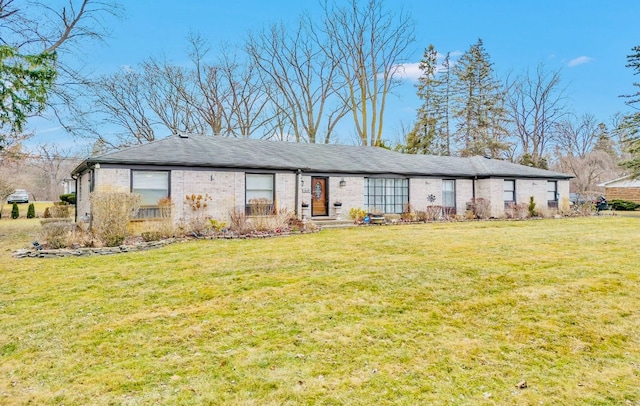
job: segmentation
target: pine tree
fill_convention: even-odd
[[[627,152],[631,155],[631,158],[621,164],[631,171],[634,178],[640,179],[640,111],[635,113],[625,116],[621,122],[619,130],[625,134],[623,141]],[[633,53],[627,56],[627,63],[626,67],[630,67],[634,70],[634,74],[640,74],[640,46],[636,46],[631,49]],[[628,99],[625,103],[635,108],[640,104],[640,90],[637,90],[634,94],[622,96]],[[640,83],[633,83],[635,87],[640,88]]]
[[[450,127],[450,109],[453,89],[452,78],[452,69],[450,61],[450,53],[448,52],[444,58],[437,79],[434,84],[435,99],[438,103],[434,106],[435,114],[439,119],[439,123],[437,133],[437,144],[435,153],[438,155],[450,156],[452,147]]]
[[[423,72],[417,85],[417,94],[423,102],[417,113],[417,118],[413,128],[407,136],[406,152],[439,155],[451,155],[451,150],[449,123],[449,108],[452,88],[451,80],[450,56],[447,52],[440,67],[437,63],[438,54],[432,44],[426,50],[418,68]]]
[[[433,82],[436,74],[437,64],[437,52],[432,44],[425,50],[419,66],[422,73],[416,85],[417,89],[417,94],[423,101],[423,105],[418,109],[416,122],[412,131],[408,134],[406,151],[410,153],[430,154],[435,137],[437,121],[433,109],[434,100]]]
[[[461,56],[453,70],[455,77],[455,101],[454,114],[457,122],[456,136],[462,145],[460,152],[462,156],[482,155],[497,158],[507,148],[503,140],[506,134],[504,127],[506,120],[506,113],[504,107],[504,91],[501,85],[494,77],[492,67],[488,53],[485,51],[482,40],[478,39],[477,43]]]

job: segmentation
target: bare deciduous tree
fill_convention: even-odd
[[[592,151],[598,140],[598,123],[595,117],[591,114],[585,114],[580,117],[570,116],[560,121],[555,122],[549,133],[553,132],[556,144],[564,153],[564,155],[570,155],[582,158]]]
[[[74,158],[71,149],[66,149],[54,144],[40,144],[28,153],[28,164],[39,171],[34,183],[38,185],[38,198],[41,200],[50,200],[57,201],[62,189],[62,182],[66,176],[80,160]],[[36,194],[36,190],[32,190],[32,193]]]
[[[146,98],[145,78],[143,74],[127,67],[126,69],[98,78],[86,89],[89,94],[87,106],[91,106],[90,111],[80,110],[76,112],[73,125],[69,128],[75,133],[95,140],[109,149],[149,142],[155,139],[154,127],[156,118],[152,116]]]
[[[159,62],[152,58],[142,63],[144,82],[144,99],[157,118],[160,124],[167,128],[172,133],[204,133],[204,121],[200,116],[197,106],[201,101],[194,92],[196,88],[193,79],[193,73],[184,67],[173,65],[167,62]]]
[[[621,172],[617,164],[619,159],[615,142],[610,136],[605,123],[598,123],[594,115],[585,114],[579,117],[570,116],[555,124],[553,131],[555,142],[556,169],[566,173],[570,173],[575,176],[571,181],[571,189],[582,193],[598,191],[598,183],[618,177]]]
[[[199,36],[190,36],[191,48],[189,52],[193,66],[180,66],[150,58],[135,68],[127,68],[114,74],[100,77],[88,87],[86,96],[90,110],[78,111],[71,129],[77,134],[95,140],[101,148],[118,148],[153,141],[159,131],[164,135],[182,132],[195,134],[248,137],[266,129],[273,118],[268,112],[269,100],[262,87],[255,67],[250,61],[246,63],[238,62],[234,52],[225,52],[215,64],[205,63],[208,47]]]
[[[331,58],[337,62],[338,70],[346,84],[346,91],[341,94],[345,103],[349,106],[360,142],[364,145],[378,146],[381,142],[387,96],[398,83],[400,65],[405,62],[409,46],[414,40],[414,23],[407,14],[401,11],[396,13],[385,8],[382,0],[369,0],[365,2],[351,0],[344,6],[324,4],[324,31],[330,41],[330,45],[327,49]]]
[[[306,16],[300,19],[296,30],[290,33],[283,24],[275,24],[267,29],[250,35],[246,49],[260,73],[263,85],[278,113],[276,129],[282,129],[283,124],[292,131],[292,135],[297,142],[304,141],[312,143],[321,142],[328,143],[331,139],[331,135],[336,123],[350,111],[344,103],[339,103],[329,110],[329,103],[342,86],[337,83],[337,72],[339,61],[329,56],[324,50],[328,47],[327,40],[316,30],[310,17]],[[322,140],[319,137],[323,120],[327,122]]]
[[[516,148],[520,153],[520,157],[528,156],[534,166],[541,166],[542,158],[551,142],[553,131],[558,122],[568,113],[565,104],[564,89],[560,87],[560,71],[554,71],[550,72],[545,70],[544,65],[540,64],[533,73],[528,70],[523,74],[516,77],[512,80],[507,80],[508,94],[506,102],[513,129],[513,134],[517,137]],[[519,155],[516,151],[513,155]]]

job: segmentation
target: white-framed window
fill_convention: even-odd
[[[557,208],[558,206],[558,197],[559,199],[558,190],[558,182],[554,180],[555,181],[547,181],[547,204],[549,208]]]
[[[136,170],[132,170],[131,175],[131,192],[141,196],[141,206],[153,207],[157,207],[160,200],[170,196],[169,191],[169,171]]]
[[[245,176],[245,206],[247,214],[262,215],[270,214],[274,210],[275,190],[274,186],[275,182],[275,174],[255,174],[247,173]]]
[[[456,205],[455,188],[455,180],[448,180],[446,179],[442,181],[442,204],[443,208],[451,209],[455,209]]]
[[[514,203],[516,202],[516,181],[512,179],[505,179],[504,182],[504,188],[503,197],[505,204]]]
[[[409,180],[406,178],[365,178],[365,191],[364,200],[368,211],[381,211],[384,213],[402,213],[405,209],[409,201]]]

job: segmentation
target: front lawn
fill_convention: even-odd
[[[243,404],[247,405],[502,404],[640,404],[640,276],[637,243],[640,239],[639,217],[597,216],[585,218],[554,220],[445,223],[324,230],[320,233],[268,239],[192,241],[140,253],[65,259],[14,259],[10,251],[28,246],[38,225],[37,220],[0,220],[0,404]],[[527,388],[515,388],[524,379]]]

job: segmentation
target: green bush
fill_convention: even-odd
[[[75,193],[71,193],[69,194],[63,194],[59,196],[61,201],[66,203],[68,204],[72,204],[72,205],[76,204],[76,195]]]
[[[535,210],[536,206],[536,204],[533,196],[530,196],[530,198],[528,206],[527,206],[529,217],[536,217],[537,215],[537,211]]]
[[[17,219],[19,216],[19,209],[17,203],[14,202],[12,207],[11,218],[13,219]]]
[[[610,208],[614,210],[623,211],[633,211],[639,208],[640,208],[640,204],[630,201],[623,200],[619,199],[614,199],[608,202]]]
[[[36,217],[35,212],[35,207],[33,203],[30,203],[28,207],[27,214],[27,218],[30,219],[34,218]]]

